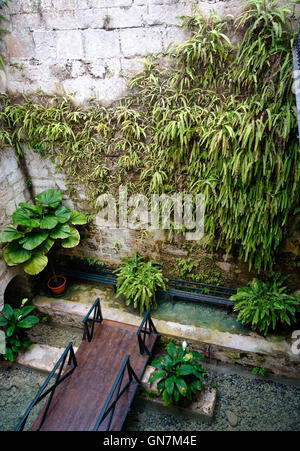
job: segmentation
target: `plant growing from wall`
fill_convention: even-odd
[[[192,400],[196,392],[206,390],[203,382],[205,370],[198,361],[205,357],[197,352],[190,352],[186,346],[177,346],[171,342],[166,345],[167,354],[159,359],[152,362],[152,365],[157,369],[150,375],[149,382],[151,383],[159,380],[157,387],[165,406],[172,402],[177,404],[183,399]]]
[[[92,103],[87,110],[72,105],[71,99],[41,96],[39,102],[25,96],[21,103],[3,95],[0,116],[0,141],[5,145],[15,145],[20,152],[19,139],[25,141],[53,160],[67,175],[70,187],[82,182],[89,190],[93,202],[100,193],[116,191],[120,184],[127,185],[129,193],[140,192],[144,194],[186,192],[194,194],[203,193],[205,197],[205,233],[216,248],[220,247],[228,253],[238,249],[240,258],[256,269],[272,267],[278,247],[288,233],[288,223],[299,204],[300,188],[300,160],[297,136],[297,118],[293,91],[292,48],[295,38],[291,19],[292,9],[273,0],[247,0],[245,9],[236,21],[222,20],[214,13],[207,18],[200,12],[182,18],[183,27],[190,32],[190,39],[169,51],[169,66],[163,67],[159,58],[152,57],[147,60],[144,71],[131,80],[129,95],[118,104],[107,109]],[[242,42],[233,44],[229,37],[229,30],[242,36]]]
[[[287,289],[283,284],[283,279],[279,279],[277,275],[267,281],[263,281],[255,279],[246,286],[238,289],[236,294],[229,298],[235,301],[234,311],[239,312],[237,318],[243,323],[252,325],[252,328],[266,335],[270,329],[275,329],[278,324],[285,325],[291,325],[291,323],[296,321],[295,314],[300,307],[300,297],[288,294]]]
[[[137,252],[132,258],[123,258],[122,261],[121,267],[116,270],[117,276],[117,296],[124,295],[126,299],[126,305],[133,303],[134,308],[140,308],[140,313],[142,313],[146,310],[151,307],[157,308],[156,297],[156,292],[158,288],[165,290],[165,284],[161,270],[158,266],[161,264],[150,260],[146,262],[143,259]]]
[[[0,235],[0,242],[4,243],[8,243],[3,252],[4,259],[9,266],[14,266],[22,264],[25,272],[31,275],[39,274],[48,264],[48,259],[47,255],[57,241],[63,248],[71,248],[77,246],[80,240],[80,235],[75,226],[78,225],[86,224],[86,219],[84,215],[74,210],[72,211],[62,204],[62,194],[59,190],[53,189],[49,189],[39,194],[35,199],[35,203],[19,203],[20,207],[13,213],[12,217],[13,225],[6,226]],[[53,277],[56,282],[56,274],[52,264]]]
[[[28,299],[22,299],[21,308],[12,308],[9,304],[5,304],[1,313],[0,314],[0,327],[4,328],[6,339],[6,350],[4,356],[4,358],[12,362],[14,361],[18,353],[29,346],[30,342],[27,335],[27,330],[31,329],[36,324],[39,322],[39,318],[31,313],[35,310],[35,307],[31,305],[25,305],[28,301]]]

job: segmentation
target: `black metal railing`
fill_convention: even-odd
[[[100,323],[103,321],[102,311],[101,310],[100,300],[98,297],[87,314],[83,321],[84,326],[83,341],[87,338],[89,342],[91,341],[93,337],[94,329],[95,322]],[[90,315],[93,310],[93,317],[91,321],[92,321],[91,328],[89,328],[88,324],[88,320],[90,320]]]
[[[45,407],[41,420],[37,429],[39,431],[43,424],[47,415],[51,402],[57,386],[63,382],[74,370],[77,366],[77,362],[76,360],[72,342],[70,342],[44,383],[18,424],[15,431],[23,431],[27,420],[30,413],[36,404],[37,404],[42,400],[49,394],[50,394],[49,398]],[[68,365],[72,365],[70,364],[73,363],[73,367],[67,372],[62,376],[61,375],[65,365],[67,359],[68,357]],[[44,392],[51,379],[55,374],[57,373],[54,384],[50,387]]]
[[[145,352],[149,357],[151,354],[152,349],[148,349],[147,345],[146,344],[146,336],[148,336],[152,333],[154,333],[158,335],[158,333],[152,320],[150,316],[150,307],[146,312],[137,332],[139,346],[140,352],[143,355]]]
[[[106,431],[109,431],[117,403],[126,390],[127,390],[134,379],[136,380],[137,384],[140,384],[140,381],[130,364],[130,355],[127,355],[116,378],[112,388],[107,399],[103,408],[94,427],[94,431],[98,430],[100,426],[109,414],[109,419],[106,427]],[[128,381],[121,390],[123,380],[126,369],[128,373]],[[111,403],[114,393],[115,395],[113,402]]]
[[[176,279],[169,279],[168,284],[169,287],[185,291],[195,292],[199,291],[208,294],[224,297],[229,297],[234,294],[236,294],[236,289],[228,287],[218,286],[191,281],[182,280]]]

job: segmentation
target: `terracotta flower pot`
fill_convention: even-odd
[[[62,294],[64,292],[66,284],[66,277],[61,275],[57,275],[59,276],[56,276],[57,280],[57,283],[54,282],[54,276],[50,278],[47,285],[53,294],[58,295]]]

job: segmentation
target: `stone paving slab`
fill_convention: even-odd
[[[59,348],[53,347],[47,345],[33,344],[26,351],[20,352],[16,360],[17,363],[24,366],[32,369],[46,372],[50,373],[57,362],[61,356],[64,350],[63,348]],[[77,348],[74,346],[74,352],[76,353]]]

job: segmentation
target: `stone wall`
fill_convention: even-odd
[[[7,149],[5,150],[1,150],[0,157],[0,231],[2,231],[5,226],[12,223],[11,216],[17,207],[19,202],[27,202],[31,197],[26,185],[26,179],[17,161],[14,149]],[[0,309],[1,311],[4,300],[4,292],[9,282],[18,274],[23,274],[22,267],[14,267],[8,268],[3,258],[3,246],[0,242]]]
[[[201,1],[181,0],[14,0],[2,12],[10,21],[2,25],[12,32],[4,36],[1,51],[6,60],[6,81],[2,76],[2,90],[31,93],[40,88],[48,93],[63,92],[76,92],[77,101],[83,101],[92,96],[97,96],[103,104],[109,104],[124,94],[126,90],[126,77],[140,69],[147,54],[163,52],[172,43],[181,43],[187,36],[180,26],[178,16],[191,13],[196,4],[207,14],[213,8],[223,17],[229,14],[237,15],[241,8],[241,0],[205,0]],[[247,266],[232,257],[228,259],[222,253],[212,256],[200,250],[193,254],[185,247],[179,237],[172,243],[157,234],[142,237],[140,232],[127,229],[102,229],[93,224],[90,234],[74,252],[80,256],[84,255],[118,264],[121,257],[129,255],[136,251],[164,262],[168,269],[175,267],[176,259],[190,256],[201,263],[201,269],[214,267],[220,269],[230,285],[244,284],[252,275],[248,273]],[[64,194],[64,202],[69,206],[84,211],[90,211],[89,195],[79,186],[70,200],[64,176],[57,173],[54,166],[49,160],[41,159],[40,155],[24,149],[27,174],[23,173],[13,150],[0,150],[0,230],[11,221],[10,217],[19,202],[30,199],[30,194],[26,186],[26,176],[31,179],[33,196],[48,188],[59,188]],[[3,293],[9,281],[23,269],[8,268],[3,260],[0,246],[0,309],[3,302]],[[299,274],[294,277],[294,286],[300,283]],[[299,255],[299,247],[296,242],[296,251]],[[295,252],[288,247],[288,251]]]
[[[6,59],[7,80],[2,87],[12,91],[29,93],[40,89],[48,93],[63,92],[74,92],[79,102],[95,96],[106,105],[123,95],[126,90],[126,77],[143,67],[143,59],[146,55],[159,53],[167,49],[170,44],[185,41],[186,33],[177,25],[181,22],[178,16],[191,13],[196,4],[207,14],[213,8],[223,17],[229,14],[236,15],[241,9],[241,0],[204,0],[200,1],[184,0],[13,0],[8,7],[2,10],[9,20],[4,27],[12,32],[5,36],[2,51]]]

